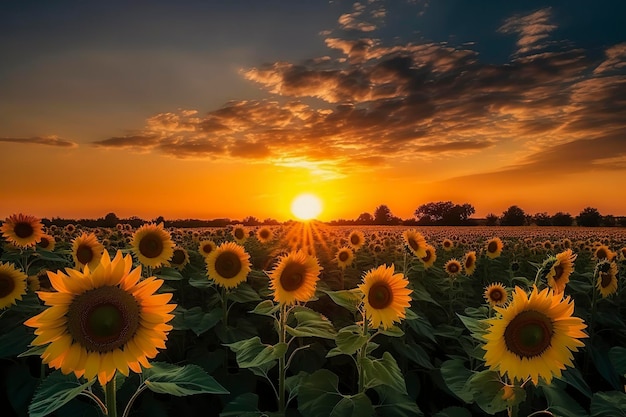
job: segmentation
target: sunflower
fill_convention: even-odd
[[[540,293],[534,285],[529,296],[520,286],[515,288],[512,301],[506,308],[494,307],[499,316],[485,320],[489,327],[483,338],[487,341],[483,347],[485,363],[491,370],[499,372],[502,377],[506,373],[511,380],[523,381],[529,377],[536,386],[540,377],[550,384],[553,376],[559,377],[566,366],[572,366],[572,352],[585,345],[580,339],[588,336],[582,331],[586,326],[582,319],[572,316],[574,305],[569,296],[565,298],[546,287]]]
[[[232,233],[232,235],[235,241],[239,244],[243,244],[246,240],[248,235],[246,229],[240,224],[233,226]]]
[[[6,218],[0,229],[3,235],[9,243],[21,248],[27,248],[33,246],[38,242],[39,242],[43,234],[43,226],[40,220],[36,217],[20,213],[18,214],[14,214]]]
[[[599,261],[604,260],[612,261],[616,255],[616,253],[612,252],[608,246],[604,245],[600,245],[594,250],[593,254],[593,258]]]
[[[423,235],[415,230],[413,229],[403,231],[403,237],[407,246],[414,255],[420,259],[426,257],[426,248],[427,244],[425,239]]]
[[[474,272],[476,268],[476,252],[474,251],[470,251],[465,254],[465,255],[463,263],[464,271],[465,271],[465,275],[469,276],[473,275]]]
[[[272,240],[273,236],[273,234],[272,230],[268,227],[262,227],[257,231],[256,236],[258,241],[263,244],[268,242]]]
[[[208,240],[203,240],[199,243],[199,247],[198,250],[202,256],[206,257],[217,248],[217,246],[214,241],[210,240],[206,239]]]
[[[624,247],[622,247],[619,251],[619,258],[621,261],[625,261],[626,259],[626,246]]]
[[[141,267],[131,270],[133,261],[130,255],[123,256],[120,250],[112,261],[105,250],[99,266],[92,270],[87,266],[83,272],[68,268],[63,272],[48,272],[51,283],[58,292],[38,292],[39,296],[49,308],[24,323],[34,329],[37,336],[31,344],[35,346],[48,345],[42,355],[43,362],[67,374],[72,372],[79,378],[83,376],[89,380],[97,376],[102,386],[115,377],[116,370],[128,377],[129,369],[137,373],[150,366],[147,358],[154,358],[158,353],[157,349],[164,349],[168,333],[173,327],[167,323],[173,316],[170,312],[177,306],[169,303],[172,293],[153,294],[163,284],[163,280],[150,277],[141,281]]]
[[[300,249],[279,257],[277,264],[273,270],[269,275],[270,279],[270,283],[269,287],[274,293],[274,301],[283,304],[290,305],[298,302],[307,302],[314,296],[317,284],[322,267],[320,266],[316,257],[307,254]]]
[[[13,264],[0,262],[0,309],[3,309],[11,305],[16,303],[17,300],[21,300],[22,296],[26,294],[27,280],[27,276],[21,271],[15,268]]]
[[[424,267],[424,269],[427,269],[431,267],[435,262],[437,258],[436,251],[436,250],[432,245],[428,244],[426,244],[424,251],[425,251],[425,255],[423,257],[419,258],[422,263]]]
[[[335,258],[336,262],[337,261],[339,268],[344,269],[348,266],[351,265],[354,259],[354,254],[352,250],[348,247],[342,247],[338,249]]]
[[[377,268],[373,268],[366,272],[363,278],[363,283],[358,286],[364,296],[363,300],[366,317],[373,328],[379,328],[382,324],[383,330],[392,327],[394,322],[398,322],[406,316],[406,308],[410,307],[411,298],[409,294],[413,291],[407,288],[408,281],[401,272],[394,275],[394,264],[389,267],[382,265]]]
[[[233,288],[237,286],[242,282],[246,280],[248,274],[251,270],[250,262],[249,260],[250,256],[243,247],[234,242],[224,242],[208,255],[205,259],[207,266],[207,271],[208,277],[221,286],[227,288]]]
[[[442,242],[442,248],[447,252],[451,251],[454,247],[454,242],[451,240],[447,238],[444,238]]]
[[[616,293],[618,285],[617,278],[618,269],[616,263],[605,260],[597,264],[595,270],[595,276],[597,277],[596,286],[603,298]]]
[[[72,256],[76,267],[82,268],[88,265],[92,270],[99,264],[105,247],[99,242],[95,234],[91,233],[83,233],[72,241]]]
[[[508,293],[505,287],[500,283],[493,283],[485,288],[483,295],[486,302],[492,306],[503,306],[507,304],[508,298]]]
[[[37,248],[39,248],[50,251],[53,251],[55,247],[56,242],[54,237],[48,234],[42,234],[40,241],[36,244]]]
[[[186,249],[182,247],[176,246],[173,250],[173,254],[169,261],[170,265],[179,270],[182,270],[190,261],[189,255]]]
[[[155,267],[168,264],[168,260],[172,258],[173,252],[174,244],[169,233],[163,227],[163,223],[157,224],[146,224],[140,227],[134,234],[131,240],[132,250],[137,257],[140,263],[146,266]]]
[[[503,243],[499,237],[494,237],[487,241],[485,248],[486,248],[486,255],[491,259],[498,258],[501,254],[503,247]]]
[[[577,256],[577,255],[573,253],[571,249],[568,249],[560,253],[555,256],[552,265],[548,271],[546,277],[548,285],[551,288],[557,293],[563,293],[566,285],[569,281],[569,277],[574,268],[574,262]]]
[[[348,243],[355,251],[361,248],[365,242],[365,238],[363,232],[359,230],[353,230],[349,235],[348,239]]]
[[[444,268],[444,269],[449,276],[453,277],[459,274],[460,274],[461,270],[462,267],[460,262],[456,259],[450,259],[445,263]]]

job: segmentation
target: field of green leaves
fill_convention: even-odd
[[[267,227],[234,226],[205,229],[173,229],[150,223],[137,230],[121,223],[114,228],[42,227],[34,218],[7,218],[2,227],[0,263],[0,399],[3,416],[279,416],[434,416],[438,417],[505,416],[619,416],[626,410],[626,302],[623,279],[626,269],[626,230],[618,228],[444,227],[330,227],[316,222]]]

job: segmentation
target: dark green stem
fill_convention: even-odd
[[[286,404],[285,397],[286,361],[286,350],[279,358],[279,383],[278,388],[279,392],[278,405],[278,411],[280,415],[284,415]],[[279,327],[279,344],[283,344],[286,343],[286,334],[287,308],[285,304],[281,304],[280,310]]]
[[[107,417],[117,417],[116,393],[115,376],[110,381],[106,383],[105,390],[105,397],[107,412]]]
[[[357,364],[359,381],[358,379],[358,393],[363,393],[365,390],[365,381],[363,369],[363,364],[367,356],[367,346],[369,341],[368,334],[368,321],[365,312],[363,312],[363,333],[362,333],[366,340],[363,344],[358,351],[358,357],[356,362]]]

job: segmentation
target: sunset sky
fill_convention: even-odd
[[[22,1],[0,2],[0,219],[17,212],[43,217],[97,218],[114,211],[119,217],[212,218],[292,218],[290,202],[304,191],[319,196],[324,205],[320,220],[352,219],[385,203],[397,217],[409,218],[420,204],[436,201],[473,204],[478,218],[516,204],[528,213],[565,211],[575,215],[589,205],[603,213],[626,216],[626,1],[535,1],[471,2],[455,0],[271,1]]]

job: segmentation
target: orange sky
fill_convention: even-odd
[[[0,51],[6,58],[0,66],[0,208],[0,219],[18,211],[42,217],[97,218],[114,211],[119,217],[173,218],[293,218],[289,204],[302,192],[317,194],[325,204],[320,220],[352,219],[385,203],[397,217],[410,218],[419,205],[436,200],[473,204],[478,218],[517,205],[528,213],[565,211],[575,216],[588,205],[605,214],[626,215],[626,205],[619,193],[626,174],[626,37],[609,31],[579,34],[567,25],[586,16],[584,10],[549,7],[524,11],[499,8],[486,26],[484,14],[465,32],[456,34],[454,21],[472,11],[444,12],[441,4],[407,13],[407,8],[424,6],[386,2],[360,3],[336,2],[324,8],[291,4],[291,10],[249,10],[250,16],[223,6],[204,22],[193,9],[153,12],[82,9],[61,31],[45,32],[49,10],[9,10],[0,20],[9,34]],[[399,30],[420,26],[421,36]],[[251,33],[243,34],[232,29],[244,23]],[[207,36],[214,43],[197,42],[200,32]],[[105,31],[118,26],[117,37]],[[43,23],[42,31],[28,30]],[[616,13],[607,10],[603,20]]]

